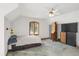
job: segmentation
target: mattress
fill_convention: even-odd
[[[42,43],[41,38],[37,36],[31,36],[27,37],[23,36],[18,36],[17,39],[17,43],[13,43],[17,45],[15,46],[20,46],[32,44],[38,43]],[[10,46],[9,44],[9,49],[11,49],[11,45],[13,45],[12,43]]]
[[[24,45],[36,43],[41,43],[41,38],[36,36],[31,36],[27,37],[21,37],[19,38],[18,36],[16,46]]]

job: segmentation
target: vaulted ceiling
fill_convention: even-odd
[[[18,9],[19,7],[19,10],[21,11],[17,12],[14,14],[13,12],[13,15],[17,15],[15,14],[18,13],[18,15],[21,14],[22,16],[33,17],[45,19],[48,19],[49,17],[48,12],[49,14],[49,9],[53,8],[57,10],[55,17],[56,16],[62,15],[68,13],[78,10],[79,10],[79,4],[77,3],[20,3]],[[8,16],[7,14],[8,19],[10,17],[11,17],[9,12],[9,17]],[[12,18],[16,18],[14,17],[12,16]],[[11,15],[12,15],[12,14],[11,13]]]

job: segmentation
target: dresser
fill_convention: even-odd
[[[60,35],[61,39],[59,40],[63,43],[66,44],[66,32],[61,32]]]

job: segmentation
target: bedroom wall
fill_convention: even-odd
[[[63,14],[50,18],[50,23],[51,25],[52,21],[57,21],[58,24],[67,23],[75,22],[79,22],[79,11],[77,10],[69,13]]]
[[[5,3],[1,3],[0,6],[0,56],[2,56],[6,55],[7,51],[6,53],[6,46],[5,48],[6,44],[5,43],[6,39],[4,39],[4,16],[6,15],[14,9],[17,8],[17,4],[16,3],[12,4]]]
[[[47,21],[44,19],[31,18],[22,16],[19,17],[13,21],[12,21],[11,25],[12,24],[15,29],[15,31],[16,35],[21,36],[23,36],[28,37],[29,35],[29,22],[31,21],[35,21],[39,22],[39,37],[41,38],[45,38],[49,37],[49,26],[48,21]]]
[[[3,18],[5,19],[4,24],[4,36],[5,42],[4,40],[5,48],[5,54],[7,54],[8,48],[8,40],[10,37],[10,22],[7,18]],[[5,29],[8,28],[8,30]]]
[[[4,17],[3,14],[2,16],[0,12],[0,56],[3,56],[4,54]]]
[[[61,26],[61,24],[58,24],[57,35],[58,38],[60,38]]]
[[[78,33],[76,34],[77,36],[76,35],[77,39],[77,45],[79,48],[79,22],[78,25]]]
[[[78,27],[77,38],[76,43],[77,41],[77,46],[79,46],[79,11],[75,11],[68,13],[60,15],[60,16],[55,17],[51,18],[50,23],[51,25],[52,21],[56,21],[58,24],[58,37],[60,37],[60,33],[61,27],[60,29],[61,25],[61,24],[66,23],[70,23],[77,22],[78,23]]]

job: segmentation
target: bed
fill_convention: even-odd
[[[12,51],[21,50],[33,47],[40,46],[42,42],[41,43],[41,38],[37,36],[27,36],[29,37],[22,36],[18,36],[17,38],[17,42],[15,43],[11,43],[13,44],[8,45],[9,51]]]

